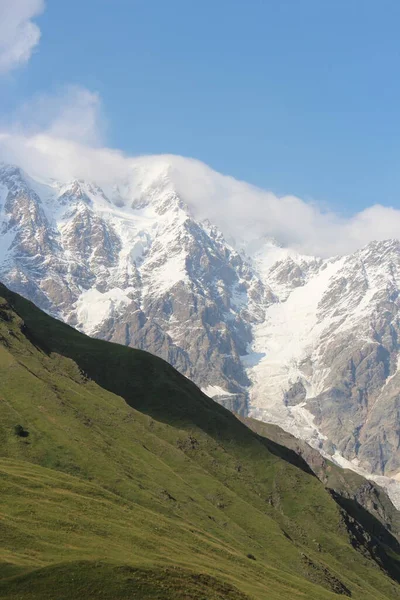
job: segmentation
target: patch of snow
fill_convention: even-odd
[[[305,402],[295,406],[287,406],[276,403],[275,405],[271,405],[266,408],[260,407],[250,407],[249,412],[249,416],[255,419],[270,423],[276,424],[289,433],[299,439],[305,440],[309,445],[323,453],[322,449],[323,443],[327,438],[319,430],[314,423],[314,416],[305,407]]]
[[[241,356],[241,361],[244,367],[249,369],[254,367],[258,365],[265,357],[266,356],[265,352],[258,352],[260,353],[250,351],[248,354]]]
[[[210,385],[205,388],[202,388],[202,392],[209,396],[209,397],[213,398],[225,396],[231,396],[235,395],[223,389],[222,387],[214,385]]]
[[[143,270],[143,276],[144,284],[146,285],[145,292],[159,295],[166,292],[179,282],[182,281],[189,283],[189,278],[186,272],[185,256],[179,253],[169,257],[167,262],[162,264],[158,268],[156,258],[148,264],[144,265]]]
[[[117,316],[121,309],[129,305],[132,301],[127,294],[130,290],[123,290],[116,288],[103,293],[95,289],[88,290],[82,293],[76,304],[76,312],[78,320],[78,327],[88,335],[92,335],[96,333],[103,322],[108,318]]]
[[[381,476],[368,473],[366,470],[358,466],[354,461],[350,461],[346,459],[336,450],[334,454],[330,459],[342,468],[351,470],[368,479],[375,482],[385,490],[393,504],[400,511],[400,482],[394,477]]]

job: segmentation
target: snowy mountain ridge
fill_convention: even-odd
[[[138,159],[130,175],[101,188],[93,182],[40,180],[10,165],[0,165],[0,277],[9,287],[32,300],[42,308],[88,334],[142,348],[162,356],[228,408],[278,424],[345,465],[381,476],[398,477],[400,472],[398,394],[400,375],[398,368],[399,342],[400,243],[396,240],[375,242],[349,256],[326,258],[304,256],[270,238],[227,239],[191,202],[190,189],[207,196],[208,180],[200,177],[190,186],[181,184],[185,179],[183,158],[177,162],[151,157]]]

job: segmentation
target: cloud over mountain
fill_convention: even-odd
[[[79,178],[93,181],[106,188],[118,182],[134,182],[138,177],[148,179],[149,184],[161,177],[166,178],[177,193],[181,195],[197,217],[207,219],[218,225],[227,237],[245,244],[254,243],[262,237],[273,237],[281,244],[305,253],[324,257],[352,252],[372,241],[400,237],[400,210],[376,204],[348,218],[323,209],[318,203],[309,203],[293,195],[280,196],[219,173],[197,160],[175,156],[131,157],[102,145],[104,124],[99,95],[81,87],[69,86],[54,96],[41,96],[22,108],[14,117],[14,124],[0,131],[0,160],[14,163],[41,177],[50,177],[64,180]]]

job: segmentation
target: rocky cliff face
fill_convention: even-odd
[[[260,240],[251,248],[228,241],[214,225],[193,215],[190,198],[178,193],[167,161],[154,169],[145,166],[128,181],[116,181],[106,190],[86,181],[59,182],[34,180],[15,166],[0,166],[0,278],[11,288],[29,298],[44,309],[90,335],[145,349],[166,359],[210,395],[235,411],[278,424],[338,461],[355,468],[396,477],[400,470],[398,337],[399,333],[400,243],[396,241],[373,243],[352,255],[329,259],[301,256],[271,240]]]

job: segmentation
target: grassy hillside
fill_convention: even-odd
[[[316,450],[309,446],[306,442],[295,437],[274,424],[266,423],[247,417],[237,416],[241,421],[258,434],[278,444],[294,451],[305,460],[311,469],[322,482],[327,489],[331,490],[340,503],[345,505],[358,520],[363,518],[362,511],[370,513],[376,518],[374,524],[377,529],[377,535],[385,535],[379,524],[380,523],[394,535],[399,542],[400,538],[400,513],[393,505],[384,489],[375,483],[350,470],[341,468],[325,458]],[[370,515],[366,515],[370,520]]]
[[[389,533],[381,542],[372,528],[364,528],[340,506],[294,452],[258,435],[206,396],[163,361],[143,352],[89,338],[40,312],[33,305],[0,286],[0,599],[134,598],[187,599],[332,599],[340,594],[364,600],[400,597],[399,548]]]

